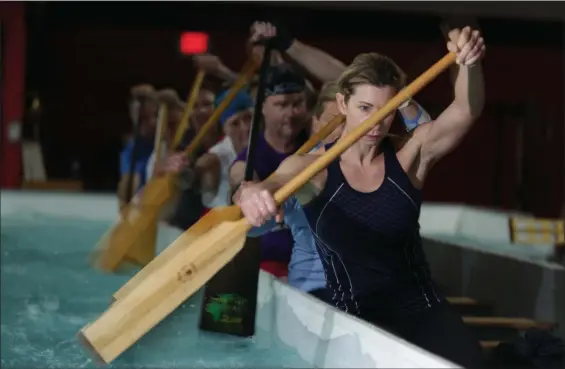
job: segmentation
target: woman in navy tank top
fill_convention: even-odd
[[[457,52],[458,71],[453,102],[436,120],[419,126],[398,152],[387,135],[394,118],[392,113],[306,185],[296,196],[302,203],[324,267],[328,286],[333,292],[333,301],[338,309],[362,318],[394,333],[419,346],[463,366],[474,368],[481,365],[482,356],[480,347],[458,315],[453,312],[434,286],[422,247],[418,224],[421,202],[421,190],[428,172],[437,161],[456,147],[480,114],[484,105],[484,87],[480,61],[486,49],[480,33],[467,27],[462,30],[452,30],[448,50]],[[393,97],[405,85],[405,77],[393,61],[384,56],[373,53],[359,55],[338,79],[340,92],[337,96],[338,107],[346,117],[344,134],[352,130]],[[277,213],[272,194],[313,161],[320,153],[287,158],[271,178],[260,183],[248,183],[241,187],[234,198],[251,224],[258,227]]]

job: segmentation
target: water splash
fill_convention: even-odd
[[[49,217],[36,213],[24,213],[2,219],[1,302],[1,368],[43,367],[48,368],[96,368],[95,364],[75,340],[75,335],[84,325],[93,320],[108,307],[109,296],[128,280],[128,276],[113,276],[100,274],[89,268],[86,262],[87,253],[111,224],[104,222]],[[259,331],[255,337],[247,339],[201,332],[196,328],[202,296],[197,294],[145,336],[134,346],[108,367],[113,368],[179,368],[226,368],[271,367],[304,368],[309,366],[294,352],[272,339],[270,332]],[[257,344],[272,341],[272,345]]]

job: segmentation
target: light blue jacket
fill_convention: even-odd
[[[284,223],[290,228],[294,242],[289,267],[288,281],[290,285],[303,291],[308,292],[325,287],[326,282],[323,267],[316,248],[314,239],[309,227],[307,220],[301,205],[295,197],[291,197],[283,204],[284,216]],[[276,220],[272,219],[260,227],[251,229],[248,234],[251,237],[257,237],[265,234],[278,227]]]

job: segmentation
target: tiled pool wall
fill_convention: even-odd
[[[306,295],[275,279],[269,274],[260,272],[257,323],[261,329],[271,331],[273,339],[278,339],[299,352],[300,356],[314,367],[329,368],[457,368],[458,366],[408,343],[387,332],[345,314]],[[117,201],[113,196],[103,195],[44,193],[0,191],[1,217],[23,212],[47,214],[92,220],[117,220]],[[157,249],[163,249],[181,234],[180,230],[166,225],[160,224]]]

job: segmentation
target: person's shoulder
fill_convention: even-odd
[[[220,154],[222,154],[227,151],[231,151],[231,147],[228,147],[229,142],[227,142],[228,138],[227,136],[222,139],[222,140],[218,142],[214,145],[208,150],[209,153]]]
[[[121,152],[127,152],[132,150],[133,148],[133,137],[132,139],[131,137],[124,141],[123,146]]]

